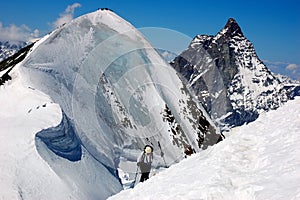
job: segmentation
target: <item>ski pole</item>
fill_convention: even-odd
[[[135,180],[131,183],[130,188],[133,188],[135,186],[136,180],[138,173],[138,165],[137,167],[134,179]]]
[[[158,146],[160,149],[161,153],[161,157],[162,157],[166,167],[167,169],[168,167],[165,160],[163,151],[162,150],[159,140],[158,142]]]
[[[148,142],[153,146],[154,146],[152,142],[151,142],[149,138],[146,138],[147,143]]]

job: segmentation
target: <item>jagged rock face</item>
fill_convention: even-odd
[[[202,103],[213,118],[218,122],[220,126],[229,125],[230,127],[242,125],[246,122],[250,122],[256,119],[261,111],[275,109],[288,100],[299,94],[299,85],[292,84],[293,86],[289,87],[285,86],[291,81],[285,81],[272,73],[268,69],[258,57],[251,42],[244,36],[239,26],[234,19],[230,18],[224,28],[216,36],[201,35],[197,35],[193,40],[186,51],[172,61],[171,64],[188,82],[190,88],[194,92],[197,99]]]

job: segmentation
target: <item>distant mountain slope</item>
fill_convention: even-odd
[[[295,95],[299,95],[299,84],[275,75],[268,69],[258,57],[251,42],[244,36],[241,29],[235,20],[231,18],[220,32],[216,36],[203,35],[199,35],[195,37],[187,49],[171,62],[171,65],[185,78],[196,97],[202,103],[213,118],[218,121],[220,126],[238,126],[251,121],[255,120],[262,111],[273,109],[277,108],[290,99],[293,99]]]
[[[14,54],[19,50],[27,45],[27,43],[25,42],[16,42],[12,43],[8,41],[4,42],[1,42],[0,40],[0,62],[5,59],[13,55]]]
[[[24,60],[24,59],[31,49],[33,47],[34,43],[32,43],[22,48],[15,53],[9,57],[1,61],[0,62],[0,86],[4,84],[7,81],[12,79],[10,75],[9,75],[12,69],[18,64],[22,61]]]

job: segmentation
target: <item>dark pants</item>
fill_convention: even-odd
[[[140,182],[142,182],[150,178],[149,177],[149,176],[151,168],[151,164],[149,164],[141,162],[140,165],[141,173],[142,173],[141,177]]]
[[[149,176],[150,172],[144,172],[146,173],[142,173],[140,180],[140,182],[143,182],[147,180],[148,178],[149,180]]]

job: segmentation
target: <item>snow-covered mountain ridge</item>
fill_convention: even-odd
[[[271,72],[258,57],[251,42],[244,36],[241,29],[234,19],[231,18],[220,32],[216,36],[202,35],[196,36],[191,43],[186,51],[185,51],[171,62],[172,66],[186,79],[190,87],[195,93],[197,99],[204,104],[207,110],[214,119],[222,124],[226,124],[230,126],[238,126],[256,119],[261,112],[280,107],[285,102],[299,94],[300,86],[299,82],[294,82],[276,75]]]
[[[296,96],[295,100],[288,102],[279,108],[260,115],[254,122],[238,127],[232,129],[229,136],[224,141],[173,166],[148,180],[144,183],[137,185],[134,189],[126,190],[108,199],[111,200],[127,200],[141,199],[148,200],[152,199],[169,200],[176,199],[180,200],[199,199],[214,199],[219,200],[224,199],[263,200],[267,199],[278,200],[282,200],[291,199],[295,200],[300,198],[300,151],[299,147],[300,143],[300,125],[299,121],[300,113],[300,98]]]
[[[45,189],[43,194],[34,190],[39,187],[39,179],[31,180],[30,186],[27,181],[25,172],[16,183],[21,166],[19,158],[11,162],[2,162],[4,168],[13,168],[16,172],[2,180],[9,192],[2,198],[9,198],[11,193],[14,197],[44,199],[48,198],[93,199],[103,199],[121,190],[117,169],[126,170],[126,164],[135,163],[137,157],[145,144],[153,144],[157,163],[155,167],[169,166],[183,159],[185,155],[185,151],[190,145],[197,153],[220,140],[218,130],[202,106],[196,103],[174,69],[165,62],[156,51],[133,26],[109,10],[98,10],[98,11],[82,16],[59,28],[41,39],[30,48],[16,54],[14,58],[6,60],[1,72],[1,102],[13,108],[16,103],[23,106],[17,113],[10,113],[12,123],[5,120],[7,130],[11,130],[10,135],[16,135],[23,132],[24,126],[29,123],[36,128],[24,131],[30,136],[23,148],[12,148],[14,152],[26,157],[33,155],[33,160],[22,160],[26,166],[24,170],[37,177],[45,175],[45,187],[55,187],[54,191]],[[29,103],[22,98],[29,91],[33,91],[48,98],[38,103]],[[51,117],[45,118],[38,114],[34,118],[30,118],[35,111],[45,112],[49,115],[60,116],[60,120],[51,123]],[[15,143],[14,139],[5,140],[7,136],[5,131],[1,129],[1,137],[10,145]],[[37,167],[45,174],[41,174],[37,171],[31,171],[32,162],[37,162]],[[15,118],[23,122],[17,125],[12,121],[14,114],[19,115]],[[160,157],[158,141],[164,153],[164,158]],[[1,113],[1,118],[5,119],[9,109]],[[29,95],[31,99],[39,99],[39,95]],[[135,167],[128,171],[124,171],[134,175]],[[51,102],[55,105],[55,109],[48,109]],[[21,97],[12,94],[20,90]],[[18,99],[17,103],[8,99]],[[4,74],[9,78],[3,79]],[[28,149],[29,154],[23,149]]]

